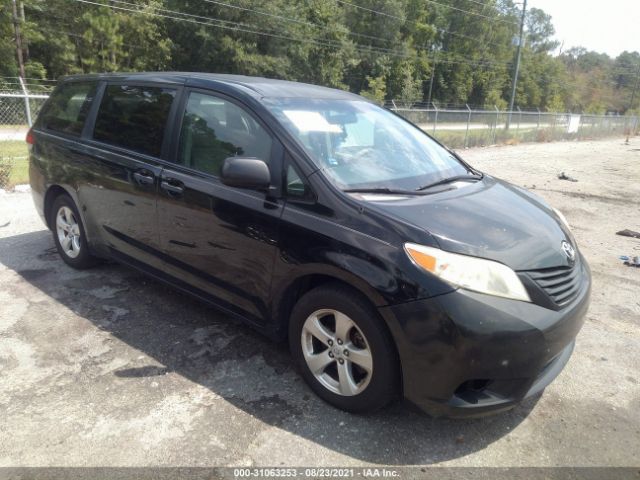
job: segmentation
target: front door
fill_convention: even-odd
[[[224,186],[219,178],[224,159],[233,156],[256,157],[270,164],[272,179],[278,183],[282,147],[261,122],[241,105],[226,97],[200,91],[189,91],[183,111],[175,165],[162,170],[158,206],[160,236],[169,273],[183,280],[205,295],[214,297],[217,303],[260,324],[266,319],[272,271],[278,243],[278,224],[282,211],[282,203],[263,192]]]

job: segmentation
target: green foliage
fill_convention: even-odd
[[[396,71],[396,77],[398,80],[398,94],[394,96],[402,102],[407,103],[415,102],[421,100],[420,84],[420,80],[414,77],[414,67],[410,62],[406,62],[400,65]]]
[[[390,98],[408,103],[427,100],[433,74],[432,100],[441,105],[454,104],[505,108],[508,104],[515,49],[511,40],[517,34],[521,7],[512,0],[484,0],[480,2],[405,0],[268,0],[92,0],[99,5],[66,0],[16,0],[24,6],[25,18],[21,20],[27,76],[33,81],[70,74],[109,71],[173,70],[232,73],[290,79],[346,89],[380,102]],[[639,74],[640,52],[625,52],[615,59],[576,47],[556,57],[553,53],[558,46],[550,16],[540,9],[530,8],[526,17],[526,37],[515,104],[523,109],[568,110],[589,112],[626,111],[630,106],[632,92]],[[18,74],[10,0],[0,0],[0,88],[10,88],[9,78]],[[636,93],[633,108],[640,108],[640,92]]]
[[[386,82],[384,76],[377,77],[373,77],[367,76],[368,87],[360,92],[361,95],[374,101],[380,104],[384,103],[386,95]]]
[[[12,17],[10,1],[4,0],[0,4],[0,76],[15,76],[17,69],[17,62],[15,52],[15,45],[13,42],[14,33],[11,21]],[[0,78],[0,87],[2,87],[2,81]]]

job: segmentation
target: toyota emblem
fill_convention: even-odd
[[[574,248],[566,241],[562,241],[561,245],[564,252],[570,261],[573,262],[575,259],[576,253]]]

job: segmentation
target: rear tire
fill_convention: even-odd
[[[313,289],[300,298],[292,312],[289,328],[289,341],[291,353],[304,379],[318,396],[332,405],[343,410],[356,413],[369,413],[384,407],[398,397],[401,374],[395,348],[391,338],[374,307],[358,292],[342,284],[331,284]]]
[[[64,262],[76,269],[84,269],[92,267],[97,263],[97,259],[90,253],[83,224],[77,208],[70,196],[63,194],[57,197],[54,201],[51,210],[51,223],[54,241],[59,254]]]

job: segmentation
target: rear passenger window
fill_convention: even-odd
[[[270,135],[255,119],[250,113],[231,102],[215,96],[193,92],[189,96],[184,114],[178,152],[178,162],[193,169],[219,176],[225,159],[232,156],[255,157],[269,163],[272,143]]]
[[[165,128],[172,102],[177,90],[160,87],[140,86],[109,85],[106,89],[98,111],[94,130],[93,139],[153,156],[159,156],[161,151]]]
[[[45,129],[57,132],[80,136],[92,101],[95,94],[96,87],[96,83],[69,83],[63,85],[52,95],[40,117],[40,126]]]

